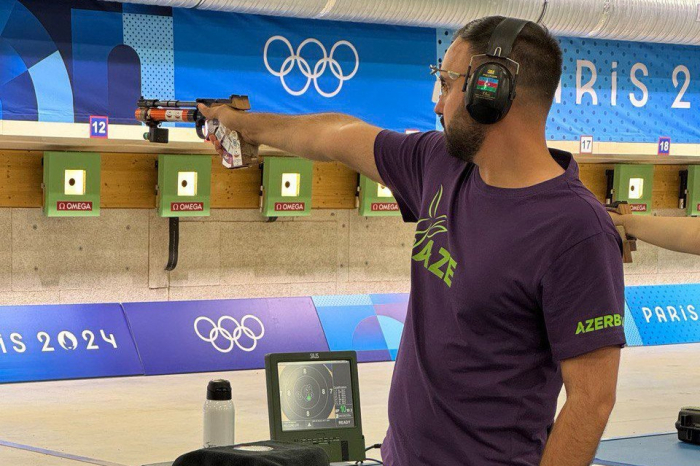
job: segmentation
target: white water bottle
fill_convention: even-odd
[[[207,388],[207,399],[204,405],[203,412],[204,416],[203,423],[203,443],[205,448],[221,446],[234,445],[235,413],[235,409],[232,399],[231,384],[226,380],[219,379],[210,381]]]

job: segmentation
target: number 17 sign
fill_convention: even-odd
[[[593,136],[583,135],[585,136],[581,136],[580,141],[580,148],[579,153],[584,154],[592,154],[593,152]]]
[[[101,138],[105,139],[108,138],[108,116],[90,116],[90,138]]]

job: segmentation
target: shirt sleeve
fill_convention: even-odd
[[[624,346],[626,343],[624,331],[624,280],[619,239],[609,232],[601,232],[578,243],[566,251],[556,259],[542,278],[542,306],[547,333],[554,359],[559,361],[581,355],[606,346]]]
[[[423,178],[427,160],[434,151],[444,144],[443,134],[436,131],[422,133],[404,134],[387,130],[379,133],[375,141],[374,149],[375,161],[380,175],[387,187],[391,189],[392,193],[396,199],[405,222],[416,222],[420,215],[422,199]]]

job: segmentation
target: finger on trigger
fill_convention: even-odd
[[[201,103],[197,105],[197,107],[200,112],[208,119],[212,119],[215,113],[215,109],[207,106],[205,104]]]

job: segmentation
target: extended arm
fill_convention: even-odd
[[[225,127],[239,132],[242,138],[254,145],[267,145],[303,157],[319,161],[338,161],[378,182],[382,182],[377,169],[374,157],[374,143],[380,128],[368,124],[356,118],[347,115],[334,113],[293,116],[265,113],[254,113],[240,112],[225,106],[207,107],[200,105],[199,110],[209,119],[218,119]],[[217,150],[222,151],[218,141],[211,139]]]
[[[615,401],[620,355],[620,347],[605,347],[595,351],[573,358],[561,362],[562,375],[567,395],[567,399],[555,423],[544,452],[540,466],[588,466],[592,461]]]
[[[664,217],[629,215],[621,215],[611,212],[610,214],[615,224],[624,226],[627,234],[635,237],[642,241],[667,249],[680,252],[700,255],[700,219],[688,217]]]

